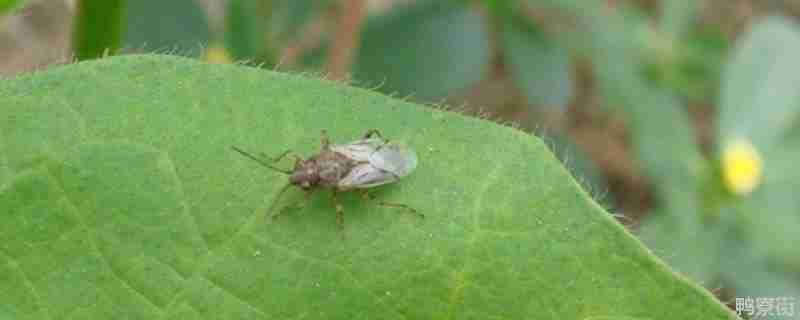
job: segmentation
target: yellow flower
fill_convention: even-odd
[[[722,170],[725,186],[732,192],[739,195],[745,195],[750,193],[758,186],[761,181],[762,177],[763,162],[759,153],[749,141],[744,139],[737,139],[725,145],[722,154]]]
[[[232,61],[225,48],[218,45],[212,45],[206,49],[203,55],[203,60],[210,63],[231,63]]]

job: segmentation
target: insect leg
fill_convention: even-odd
[[[322,130],[320,139],[321,141],[322,150],[328,150],[330,145],[330,141],[326,130]]]
[[[273,214],[272,211],[274,211],[275,207],[276,206],[283,195],[292,185],[289,183],[287,183],[279,190],[274,199],[267,210],[266,215],[267,221],[270,222],[276,218],[283,211],[277,211],[279,212]]]
[[[332,198],[334,205],[336,209],[337,219],[337,223],[340,229],[340,230],[344,231],[344,215],[343,217],[344,212],[343,208],[339,201],[338,202],[337,191],[333,189],[332,194]]]
[[[369,129],[365,134],[363,139],[368,139],[372,137],[373,135],[377,135],[384,143],[385,144],[389,142],[389,140],[383,137],[383,136],[378,129]],[[376,152],[381,149],[384,145],[380,145],[375,149],[375,153]]]
[[[376,201],[379,205],[388,207],[401,208],[406,210],[423,218],[426,217],[421,213],[409,206],[404,204],[387,202],[381,200],[377,200],[372,194],[370,194],[368,190],[362,189],[361,194],[363,199],[368,200]]]
[[[274,213],[271,211],[275,211],[275,207],[284,192],[292,186],[291,184],[288,184],[281,189],[273,202],[267,212],[267,217],[268,223],[277,218],[289,208],[300,209],[302,208],[310,201],[315,189],[310,189],[304,190],[304,201],[301,203],[296,203],[290,204],[284,207],[280,210]]]
[[[278,162],[287,156],[291,155],[292,157],[296,159],[300,158],[300,156],[296,154],[291,150],[287,150],[275,157],[269,157],[264,154],[265,153],[261,153],[259,154],[263,156],[270,159],[273,162]]]
[[[378,129],[369,129],[365,134],[363,139],[368,139],[372,137],[374,135],[376,135],[383,140],[386,140],[383,136]]]

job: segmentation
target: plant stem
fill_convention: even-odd
[[[353,58],[358,46],[361,25],[363,22],[365,14],[365,4],[363,0],[342,0],[338,17],[337,25],[329,55],[328,63],[326,67],[326,72],[330,78],[340,80],[345,79],[352,66]]]
[[[72,37],[72,45],[75,55],[78,60],[83,60],[92,59],[116,53],[120,46],[123,27],[125,0],[79,0],[77,7],[77,12]]]

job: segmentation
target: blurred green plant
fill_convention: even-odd
[[[123,0],[79,0],[77,4],[77,11],[72,38],[72,45],[76,58],[83,60],[116,54],[121,48],[130,51],[161,51],[190,56],[198,56],[203,52],[202,48],[209,43],[211,36],[205,13],[194,0],[174,0],[168,1],[146,0],[127,1]]]
[[[795,86],[800,80],[795,68],[800,51],[800,28],[794,23],[779,17],[765,18],[741,38],[722,72],[717,112],[715,149],[709,158],[701,153],[685,106],[679,96],[711,101],[712,93],[693,94],[707,89],[686,89],[694,86],[669,81],[669,76],[653,76],[653,61],[667,61],[656,70],[674,70],[680,76],[685,55],[696,66],[704,66],[700,73],[684,73],[680,77],[701,83],[697,88],[717,88],[712,78],[723,65],[710,60],[723,58],[726,46],[719,35],[714,35],[702,45],[711,48],[688,55],[680,52],[699,44],[690,26],[693,15],[686,11],[671,16],[688,20],[665,22],[656,30],[645,15],[625,7],[610,7],[607,3],[559,1],[537,2],[539,9],[566,12],[573,18],[573,32],[567,33],[565,43],[592,61],[598,86],[608,105],[628,122],[632,144],[644,171],[650,178],[657,197],[654,210],[643,221],[638,233],[655,251],[679,270],[706,284],[733,287],[738,296],[795,297],[800,295],[800,257],[793,245],[800,240],[800,201],[791,193],[799,178],[791,164],[800,159],[798,120],[800,109],[800,93]],[[657,57],[665,52],[667,59]]]
[[[496,13],[500,30],[501,46],[507,66],[515,81],[527,98],[529,103],[539,106],[554,107],[564,109],[568,104],[573,94],[573,81],[572,76],[571,53],[562,46],[551,39],[536,25],[531,23],[530,18],[519,15],[519,10],[513,10],[507,13]]]
[[[442,99],[454,91],[465,88],[483,78],[488,70],[490,53],[487,33],[480,16],[463,3],[451,1],[430,1],[426,0],[398,8],[386,14],[371,18],[365,25],[362,31],[361,41],[353,70],[355,80],[366,86],[373,86],[380,84],[378,91],[406,96],[412,95],[417,100],[430,102]]]
[[[796,195],[800,172],[795,168],[800,155],[800,136],[798,132],[800,116],[800,91],[797,86],[800,81],[800,74],[796,71],[800,54],[800,25],[782,17],[769,17],[756,24],[743,36],[725,69],[719,100],[717,130],[718,139],[716,152],[721,155],[721,173],[727,177],[722,187],[739,196],[730,198],[719,215],[731,215],[731,228],[738,232],[723,252],[726,268],[719,270],[744,293],[756,296],[800,296],[800,257],[796,245],[800,240],[800,199]],[[737,152],[743,142],[750,146],[751,152]],[[748,165],[763,166],[763,170],[748,170]]]
[[[268,39],[265,35],[267,34],[267,19],[271,12],[269,4],[273,1],[235,0],[231,0],[227,2],[225,22],[224,43],[231,57],[236,60],[249,60],[256,62],[274,63],[274,53],[270,51]]]
[[[634,144],[645,171],[655,181],[654,186],[658,193],[658,203],[654,212],[646,218],[639,231],[640,236],[672,265],[703,283],[723,283],[735,288],[738,295],[770,296],[797,296],[800,292],[798,254],[789,244],[800,241],[800,203],[791,194],[796,172],[784,164],[798,160],[797,141],[787,138],[787,133],[797,127],[797,114],[800,110],[800,97],[795,86],[800,80],[792,67],[800,53],[800,34],[797,26],[782,18],[772,17],[757,24],[742,39],[723,72],[718,111],[718,124],[715,157],[707,158],[700,155],[685,109],[672,95],[642,77],[643,65],[635,64],[637,54],[642,52],[639,42],[600,38],[600,34],[591,35],[598,40],[591,49],[600,84],[612,105],[617,105],[628,120]],[[615,24],[604,19],[617,19],[617,26],[632,30],[647,28],[646,24],[613,16],[600,16],[596,28]],[[625,32],[603,32],[604,35],[620,37]],[[767,187],[765,177],[771,177],[773,183]]]
[[[24,4],[25,0],[0,0],[0,15],[2,15],[16,8],[20,7]]]
[[[680,39],[669,38],[669,33],[654,31],[650,36],[650,53],[645,56],[645,72],[648,78],[662,88],[672,91],[674,95],[687,98],[690,102],[699,103],[708,103],[714,100],[718,87],[719,78],[725,58],[724,54],[729,50],[727,42],[719,31],[709,27],[708,30],[697,30],[693,29],[691,33]]]
[[[304,36],[304,29],[312,19],[317,18],[333,4],[333,0],[229,0],[226,9],[225,28],[223,34],[224,43],[232,58],[238,61],[247,61],[255,65],[261,65],[267,68],[272,68],[282,61],[278,61],[282,50],[292,45]]]
[[[788,133],[797,126],[800,98],[795,85],[800,79],[791,66],[796,64],[795,57],[800,56],[800,28],[783,18],[771,17],[756,24],[740,41],[725,68],[718,106],[717,139],[714,153],[719,156],[707,160],[702,170],[695,170],[689,181],[700,188],[690,195],[698,205],[691,211],[662,210],[647,219],[639,232],[642,237],[676,266],[703,282],[721,281],[734,287],[739,295],[768,296],[796,296],[800,294],[800,257],[792,244],[800,241],[800,203],[792,194],[798,177],[790,164],[800,158],[797,151],[798,141]],[[693,169],[664,171],[681,177]],[[662,199],[671,201],[670,194],[665,194]],[[674,161],[687,161],[684,156]]]

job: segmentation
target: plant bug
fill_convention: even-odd
[[[414,151],[400,144],[391,143],[382,136],[378,130],[373,129],[366,132],[362,139],[345,144],[331,144],[325,130],[321,134],[321,151],[306,160],[288,150],[272,160],[273,164],[291,153],[295,159],[294,169],[290,170],[281,169],[232,145],[233,150],[259,163],[266,168],[288,175],[290,181],[279,191],[275,201],[292,185],[301,188],[306,194],[307,199],[314,191],[325,187],[332,191],[332,198],[337,214],[337,222],[342,229],[344,210],[337,197],[338,193],[358,189],[365,200],[376,200],[366,189],[394,182],[410,174],[417,167],[417,157]],[[422,217],[424,216],[405,204],[378,201],[379,205],[405,209]]]

